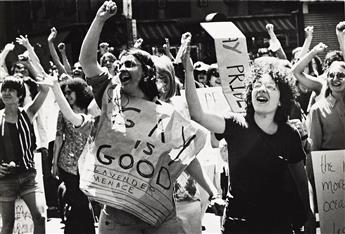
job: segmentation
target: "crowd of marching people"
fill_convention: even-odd
[[[203,216],[207,209],[219,216],[222,233],[316,233],[316,215],[317,211],[315,185],[311,161],[311,151],[345,149],[345,20],[334,27],[340,50],[328,51],[323,60],[317,55],[327,50],[327,45],[321,42],[312,48],[313,26],[305,27],[306,37],[303,46],[294,49],[290,62],[274,32],[274,25],[267,23],[266,28],[270,39],[268,48],[261,48],[250,61],[250,71],[246,76],[246,91],[243,95],[246,105],[245,113],[228,113],[224,116],[204,111],[198,96],[198,89],[222,86],[218,63],[207,64],[202,61],[192,61],[190,54],[191,33],[181,35],[181,47],[175,58],[171,53],[168,37],[161,53],[144,51],[140,47],[146,42],[139,38],[132,47],[114,55],[109,42],[99,42],[104,23],[118,12],[116,3],[109,0],[99,8],[83,41],[78,61],[68,61],[65,43],[56,41],[58,30],[53,27],[47,39],[51,59],[49,71],[44,69],[27,36],[19,35],[16,40],[5,45],[0,54],[0,85],[1,89],[0,110],[0,210],[2,221],[1,234],[13,232],[15,217],[15,200],[20,196],[31,211],[35,234],[46,233],[47,211],[51,194],[58,195],[59,212],[67,234],[95,233],[95,223],[98,222],[98,231],[103,234],[112,233],[201,233]],[[24,47],[25,51],[9,69],[4,60],[16,47]],[[41,157],[44,187],[38,185],[34,159],[35,155]],[[51,186],[54,177],[59,181],[59,186]],[[203,148],[210,149],[203,154]]]

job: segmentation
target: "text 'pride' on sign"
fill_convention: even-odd
[[[249,59],[246,42],[246,38],[242,32],[231,22],[213,22],[209,23],[201,23],[201,25],[214,40],[217,60],[222,86],[223,92],[233,112],[245,112],[245,108],[246,106],[243,95],[245,88],[244,80],[249,70]]]

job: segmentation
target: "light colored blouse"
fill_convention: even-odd
[[[327,98],[319,100],[313,105],[308,116],[310,137],[312,140],[312,144],[311,151],[324,150],[334,150],[345,149],[345,107],[343,99],[337,99],[330,94]]]

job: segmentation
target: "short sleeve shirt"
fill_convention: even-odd
[[[225,130],[223,134],[215,134],[219,140],[224,138],[228,145],[228,152],[230,176],[230,191],[235,200],[245,207],[252,211],[266,212],[270,213],[275,212],[282,208],[279,204],[283,204],[284,200],[283,192],[278,186],[282,184],[284,176],[284,171],[288,170],[287,163],[296,163],[305,159],[305,154],[303,150],[299,134],[297,130],[287,124],[279,124],[276,134],[270,135],[261,130],[255,121],[238,114],[234,114],[225,120],[226,124]]]
[[[64,141],[59,154],[58,163],[59,167],[65,171],[72,174],[77,175],[78,167],[78,160],[83,150],[91,131],[91,127],[86,127],[91,125],[89,121],[85,121],[83,129],[89,129],[87,130],[81,131],[75,128],[72,123],[64,118],[61,112],[59,114],[57,128],[57,135],[60,136],[64,135]]]
[[[88,84],[93,87],[92,88],[92,89],[94,96],[96,102],[100,109],[102,106],[102,100],[103,94],[106,89],[112,78],[108,73],[104,72],[99,75],[94,77],[91,77],[86,79]]]
[[[334,98],[331,94],[327,98],[323,99],[319,99],[311,108],[310,112],[308,116],[310,125],[309,127],[310,131],[309,135],[312,140],[312,150],[336,150],[345,149],[345,105],[343,100]]]

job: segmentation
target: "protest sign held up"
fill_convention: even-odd
[[[220,87],[209,87],[207,88],[198,88],[197,91],[198,96],[203,110],[221,115],[225,115],[230,112],[229,111],[230,108],[223,93],[222,92],[222,88]],[[183,105],[180,103],[184,103],[187,113],[188,111],[185,96],[185,92],[183,89],[181,92],[182,99],[179,99],[178,105]]]
[[[33,233],[34,227],[32,217],[28,207],[22,199],[17,199],[15,202],[15,222],[13,232],[13,234],[18,234]],[[0,231],[2,227],[1,218],[1,212],[0,214]]]
[[[333,233],[331,234],[345,233],[345,182],[344,178],[345,174],[345,150],[338,150],[336,151],[316,151],[312,152],[312,157],[315,180],[317,199],[320,221],[321,233]]]
[[[211,35],[214,40],[217,59],[222,84],[223,92],[233,112],[245,112],[245,103],[243,97],[243,93],[245,90],[245,86],[244,82],[246,74],[249,70],[249,59],[247,51],[246,37],[243,34],[232,22],[213,22],[211,23],[201,23],[201,26]]]

